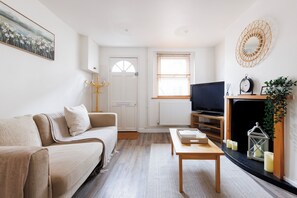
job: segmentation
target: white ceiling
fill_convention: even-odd
[[[203,47],[214,46],[224,38],[224,33],[227,27],[234,22],[246,10],[257,0],[39,0],[43,4],[80,34],[87,35],[97,42],[101,46],[149,47]]]

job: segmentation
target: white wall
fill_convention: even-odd
[[[215,77],[215,49],[212,47],[208,47],[210,48],[196,48],[194,52],[195,52],[195,83],[203,83],[212,82],[216,80]]]
[[[296,70],[297,58],[296,54],[297,48],[297,0],[285,0],[281,1],[277,0],[259,0],[231,26],[226,33],[225,44],[225,80],[233,85],[233,94],[239,94],[238,86],[241,79],[247,74],[254,80],[255,86],[255,92],[259,94],[261,86],[264,85],[264,81],[276,78],[280,76],[288,76],[293,79],[297,80],[297,68]],[[259,64],[252,68],[244,68],[238,65],[235,55],[235,51],[237,40],[244,29],[248,24],[257,19],[262,19],[264,18],[273,22],[272,25],[274,43],[272,48],[266,59]],[[290,102],[289,109],[286,120],[285,137],[285,179],[296,186],[297,186],[297,133],[297,98]],[[295,88],[294,95],[297,95],[297,88]]]
[[[215,80],[218,81],[224,81],[225,75],[225,45],[224,41],[222,41],[216,46],[215,47]]]
[[[70,28],[53,14],[37,0],[28,0],[24,1],[18,0],[5,0],[4,2],[35,22],[54,33],[56,41],[55,44],[55,60],[53,61],[39,57],[0,43],[1,64],[0,67],[0,96],[1,100],[0,105],[0,117],[4,118],[12,116],[27,114],[34,114],[44,112],[49,112],[62,111],[65,105],[77,105],[83,103],[90,108],[90,93],[89,89],[84,88],[83,80],[91,78],[90,74],[83,71],[79,68],[79,36]]]

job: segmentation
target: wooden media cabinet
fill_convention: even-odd
[[[199,130],[207,135],[207,137],[222,144],[224,137],[224,116],[216,116],[203,114],[197,113],[192,113],[191,116],[191,127],[194,128],[198,128]]]

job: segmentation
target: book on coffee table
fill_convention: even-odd
[[[194,129],[188,128],[190,129],[177,129],[177,134],[180,139],[180,141],[184,144],[193,144],[208,143],[208,139],[205,133],[203,133],[199,130],[198,129]]]

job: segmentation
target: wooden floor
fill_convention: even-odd
[[[81,187],[75,194],[73,197],[80,198],[98,197],[103,198],[119,197],[124,198],[144,198],[147,184],[151,144],[156,143],[170,143],[170,137],[169,133],[162,133],[158,134],[140,134],[137,140],[118,140],[117,150],[120,152],[115,154],[108,166],[106,172],[101,173],[95,177],[91,178],[86,182]],[[285,197],[291,197],[291,194],[261,180],[255,177],[253,177],[258,183],[264,187],[267,191],[272,192],[272,197],[283,197],[286,195]]]
[[[106,198],[113,197],[130,197],[128,198],[136,197],[140,198],[146,196],[144,195],[148,174],[149,162],[150,156],[151,144],[156,143],[170,143],[170,136],[167,132],[162,134],[140,134],[138,140],[119,140],[118,142],[117,149],[120,153],[115,154],[107,168],[109,170],[93,178],[88,181],[78,190],[74,196],[75,197],[85,198],[90,197],[102,197]]]

